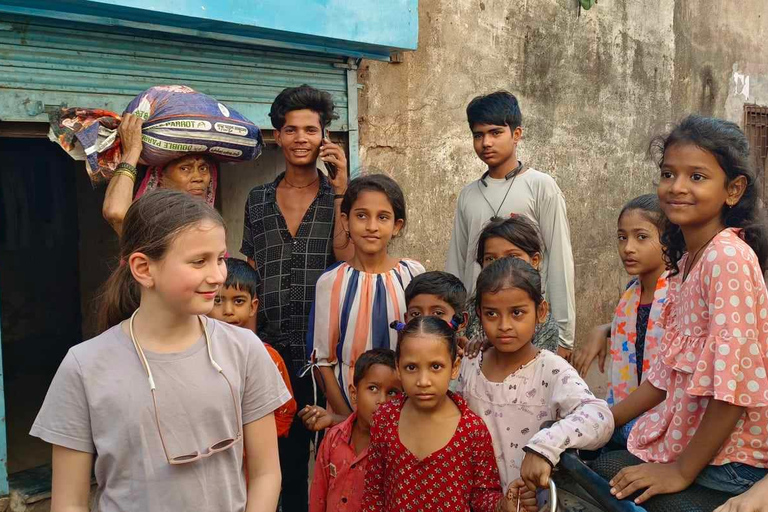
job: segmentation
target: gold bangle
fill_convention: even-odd
[[[135,166],[132,165],[126,162],[120,162],[116,167],[116,171],[125,171],[130,173],[136,178],[138,172]]]
[[[113,175],[113,177],[115,177],[120,176],[120,175],[129,177],[134,183],[136,179],[137,178],[135,174],[127,170],[122,169],[116,170]]]

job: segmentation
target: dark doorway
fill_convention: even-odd
[[[9,474],[49,463],[51,450],[49,445],[27,434],[42,403],[53,375],[70,347],[93,335],[93,300],[97,288],[104,280],[109,269],[109,255],[114,254],[116,239],[100,216],[103,191],[93,191],[82,164],[73,160],[55,144],[43,138],[0,138],[0,315],[1,319],[3,368],[6,408]]]

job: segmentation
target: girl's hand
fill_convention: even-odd
[[[605,373],[605,362],[610,342],[610,325],[601,325],[591,330],[585,343],[577,349],[573,357],[573,365],[582,378],[586,377],[588,370],[595,358],[598,358],[599,369],[601,373]]]
[[[118,135],[120,138],[124,160],[130,162],[134,165],[138,162],[142,149],[142,131],[143,119],[132,114],[125,114],[122,118],[120,125],[118,127]]]
[[[522,479],[518,479],[510,484],[507,490],[505,498],[505,510],[511,512],[517,512],[518,498],[519,497],[520,510],[524,510],[527,512],[538,512],[538,506],[536,492],[528,489]]]
[[[324,408],[317,406],[310,406],[308,405],[299,412],[299,416],[307,430],[316,431],[314,432],[325,430],[333,425],[333,419],[331,414]]]
[[[485,336],[481,336],[474,339],[466,341],[466,344],[464,350],[464,355],[470,359],[477,357],[481,353],[479,352],[484,352],[492,346],[491,344]]]
[[[457,355],[461,358],[463,358],[465,354],[465,350],[467,345],[470,341],[464,336],[457,336],[456,341],[457,339]]]
[[[694,479],[685,476],[676,462],[663,464],[659,463],[647,463],[623,468],[609,483],[612,487],[611,493],[619,499],[624,499],[642,489],[647,489],[633,502],[637,504],[641,504],[657,494],[670,494],[682,491],[691,485]]]
[[[717,508],[714,512],[768,512],[768,477],[766,477],[744,493],[729,500],[723,505]]]
[[[542,456],[527,451],[520,469],[521,478],[529,490],[534,492],[538,489],[548,488],[549,484],[549,480],[552,470],[551,464]]]

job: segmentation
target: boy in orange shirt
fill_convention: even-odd
[[[226,258],[227,277],[219,295],[215,299],[213,309],[209,315],[212,318],[256,332],[256,315],[258,308],[259,300],[256,293],[258,282],[258,276],[255,270],[245,261],[234,258]],[[289,431],[297,409],[296,401],[293,398],[274,413],[278,437],[287,437]],[[262,340],[270,356],[277,367],[289,391],[293,397],[293,393],[286,364],[277,351],[266,341]]]

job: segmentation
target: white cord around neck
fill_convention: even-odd
[[[130,337],[144,368],[147,373],[150,387],[153,392],[156,388],[152,373],[143,350],[136,337],[134,331],[134,319],[139,311],[138,307],[131,316],[129,322],[129,329]],[[218,372],[222,373],[223,371],[213,358],[212,354],[210,338],[206,326],[206,322],[201,315],[197,316],[204,334],[206,342],[207,350],[211,363]]]

